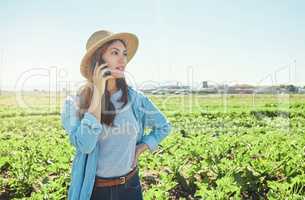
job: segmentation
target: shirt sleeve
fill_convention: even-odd
[[[75,97],[68,96],[64,101],[61,113],[61,120],[62,126],[65,130],[69,137],[70,143],[83,153],[91,153],[95,147],[98,139],[98,137],[101,133],[103,129],[102,125],[97,119],[94,115],[88,112],[85,112],[84,117],[80,120],[77,114],[78,107],[77,106]]]
[[[143,113],[144,128],[151,128],[150,132],[146,135],[144,135],[141,142],[147,144],[151,153],[158,149],[158,144],[171,132],[172,126],[171,124],[165,116],[156,106],[147,96],[143,95],[142,101],[141,112],[144,112]]]

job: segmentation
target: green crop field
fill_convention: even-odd
[[[280,94],[276,95],[212,95],[202,96],[194,95],[176,96],[172,95],[162,96],[149,96],[172,123],[173,128],[171,133],[160,145],[158,150],[153,154],[147,151],[141,155],[139,161],[141,182],[145,199],[274,199],[305,199],[305,96]],[[64,97],[54,98],[37,94],[24,94],[23,102],[27,105],[26,109],[19,106],[14,94],[3,94],[0,98],[0,114],[1,118],[0,127],[0,199],[66,199],[70,178],[71,163],[73,159],[74,149],[70,144],[67,135],[61,125],[59,114]],[[53,102],[57,104],[53,107],[49,106]]]

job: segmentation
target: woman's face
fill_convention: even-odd
[[[108,47],[106,51],[102,56],[103,60],[109,65],[107,65],[110,69],[124,71],[127,63],[127,51],[125,47],[122,42],[118,41],[115,41]]]

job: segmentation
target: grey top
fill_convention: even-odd
[[[131,166],[134,158],[136,144],[139,128],[130,104],[125,105],[124,108],[120,109],[124,102],[120,102],[116,101],[122,96],[122,90],[119,90],[111,95],[111,100],[115,107],[117,112],[113,123],[116,127],[111,127],[105,124],[103,124],[104,127],[98,141],[99,147],[99,159],[98,157],[96,176],[103,177],[107,178],[121,176],[127,174],[131,170]]]

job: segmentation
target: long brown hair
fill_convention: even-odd
[[[101,123],[105,123],[109,126],[114,126],[113,123],[116,113],[115,108],[113,104],[110,100],[110,93],[107,89],[108,81],[107,79],[105,87],[105,92],[101,98],[102,107],[101,114]],[[82,119],[85,113],[89,108],[93,93],[93,86],[92,79],[89,79],[84,85],[79,88],[77,95],[79,98],[78,107],[79,105],[79,117]],[[92,78],[92,76],[97,62],[98,62],[98,66],[102,64],[102,56],[106,51],[109,46],[116,41],[121,41],[127,49],[125,42],[122,40],[117,39],[113,40],[107,42],[95,51],[91,59],[91,63],[90,72]],[[128,86],[125,78],[119,78],[115,80],[117,88],[122,90],[122,96],[118,101],[123,103],[122,108],[127,104],[128,100]]]

